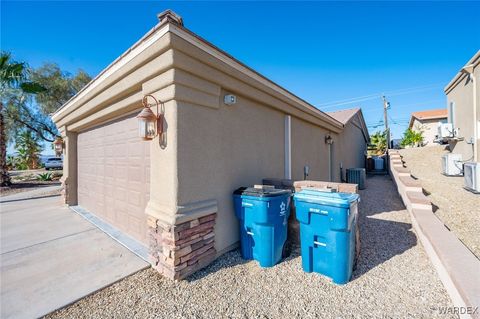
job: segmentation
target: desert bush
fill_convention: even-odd
[[[53,177],[54,176],[50,173],[41,173],[36,176],[36,179],[40,181],[52,181]]]
[[[410,146],[414,147],[415,146],[421,146],[423,142],[423,135],[422,131],[414,131],[409,128],[407,128],[403,135],[404,135],[400,143],[402,147]]]

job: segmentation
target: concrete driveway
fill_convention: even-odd
[[[135,255],[77,214],[61,204],[59,196],[29,199],[21,199],[17,197],[10,199],[2,198],[0,214],[1,229],[0,242],[1,318],[28,318],[39,317],[73,302],[95,291],[149,266],[145,261]]]

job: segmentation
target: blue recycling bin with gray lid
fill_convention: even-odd
[[[282,189],[248,187],[250,188],[240,188],[235,191],[233,195],[234,199],[235,213],[240,225],[240,234],[241,254],[243,258],[248,260],[253,259],[258,261],[261,267],[271,267],[281,261],[287,236],[287,226],[290,213],[291,191]]]
[[[304,189],[294,195],[294,201],[296,212],[296,217],[300,224],[300,235],[302,262],[304,272],[316,272],[331,278],[335,284],[345,284],[350,280],[355,259],[355,248],[356,240],[355,235],[358,212],[358,203],[360,199],[359,194],[328,192],[316,189]]]

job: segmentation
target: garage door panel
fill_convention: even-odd
[[[78,191],[79,205],[141,242],[146,243],[146,216],[144,212],[149,196],[149,175],[150,169],[149,144],[137,138],[137,119],[132,115],[125,118],[104,125],[79,134],[78,139]]]

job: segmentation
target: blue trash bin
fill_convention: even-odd
[[[253,259],[258,261],[261,267],[272,267],[281,260],[287,236],[287,226],[290,213],[291,194],[291,190],[275,189],[260,189],[251,187],[238,189],[233,193],[234,200],[235,212],[240,224],[240,232],[241,254],[244,259]]]
[[[294,195],[294,200],[296,212],[296,217],[300,224],[300,236],[302,260],[302,266],[305,272],[316,272],[331,278],[335,284],[346,284],[350,279],[354,265],[356,240],[355,235],[358,211],[359,194],[327,192],[314,189],[304,189]]]

